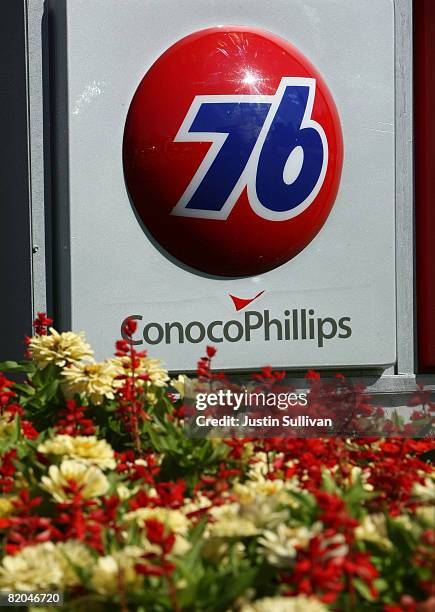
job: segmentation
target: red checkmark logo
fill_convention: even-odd
[[[229,294],[229,296],[232,300],[236,309],[236,311],[239,311],[245,308],[264,293],[264,289],[252,298],[240,298],[236,296]]]

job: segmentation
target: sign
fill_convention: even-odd
[[[207,342],[218,346],[217,368],[248,369],[266,364],[289,368],[326,367],[382,367],[395,363],[394,86],[394,17],[391,1],[370,2],[325,0],[236,3],[189,0],[185,3],[132,0],[122,3],[111,0],[67,1],[69,166],[71,279],[71,317],[74,330],[85,329],[100,358],[108,355],[126,317],[137,320],[136,346],[164,359],[171,369],[193,369]]]
[[[289,43],[267,32],[241,27],[219,27],[194,33],[171,46],[153,65],[141,81],[129,109],[124,136],[124,166],[127,186],[134,206],[145,226],[161,247],[185,265],[209,274],[228,277],[254,276],[278,267],[298,254],[317,234],[329,214],[338,189],[343,157],[342,136],[336,107],[324,81],[307,59]]]

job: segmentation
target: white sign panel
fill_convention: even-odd
[[[163,358],[171,370],[193,369],[208,343],[219,348],[216,367],[243,369],[269,364],[282,368],[386,366],[396,361],[395,287],[394,6],[390,0],[273,0],[265,1],[201,0],[67,0],[68,110],[68,148],[72,326],[75,331],[85,330],[99,357],[110,356],[124,319],[133,315],[139,326],[134,338],[154,356]]]

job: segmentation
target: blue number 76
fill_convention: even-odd
[[[276,221],[288,219],[299,214],[311,204],[320,190],[326,173],[328,158],[328,142],[324,131],[320,124],[311,119],[316,87],[315,79],[292,77],[283,77],[275,95],[222,95],[196,96],[175,138],[175,142],[212,142],[211,146],[200,166],[173,210],[174,215],[225,220],[229,216],[245,186],[251,207],[261,217]]]

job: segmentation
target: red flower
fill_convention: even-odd
[[[131,319],[126,319],[128,320],[124,322],[123,327],[123,334],[126,335],[130,340],[135,332],[136,332],[137,328],[137,323],[135,320]]]
[[[311,380],[315,381],[320,380],[320,373],[317,372],[313,370],[308,370],[307,374],[306,375],[306,379],[310,381]]]
[[[13,501],[14,511],[14,515],[7,518],[2,527],[10,529],[6,535],[6,540],[5,549],[8,554],[14,554],[27,546],[52,540],[56,541],[61,538],[61,533],[53,524],[51,518],[40,516],[32,513],[32,510],[37,508],[41,505],[42,497],[31,498],[28,490],[24,489],[19,494],[19,498]]]
[[[156,485],[157,492],[159,497],[159,501],[158,505],[167,507],[172,508],[179,508],[184,502],[184,494],[186,486],[185,480],[180,480],[174,483],[170,482],[158,483]]]
[[[8,493],[13,490],[14,482],[14,477],[16,470],[14,460],[17,454],[17,449],[11,449],[4,454],[1,458],[0,469],[0,493]]]
[[[33,323],[34,330],[36,335],[47,335],[47,331],[49,326],[53,323],[53,319],[47,317],[45,313],[41,312],[38,312],[36,317]]]
[[[36,439],[39,435],[39,433],[33,426],[30,422],[26,420],[22,420],[21,423],[21,429],[24,436],[25,437],[30,440]]]
[[[206,351],[208,358],[212,358],[216,355],[217,351],[218,350],[214,347],[209,345],[209,346],[206,347]]]
[[[167,534],[164,525],[159,521],[155,519],[148,519],[145,523],[147,537],[150,542],[157,545],[161,548],[161,554],[153,553],[145,553],[142,557],[145,562],[136,564],[135,568],[138,573],[149,576],[170,576],[173,572],[175,568],[174,564],[167,560],[167,555],[172,551],[175,541],[175,534],[171,533]]]
[[[66,400],[66,407],[59,412],[60,417],[55,426],[57,433],[74,436],[81,435],[93,435],[96,431],[91,418],[85,418],[84,414],[88,407],[77,405],[74,400]]]

